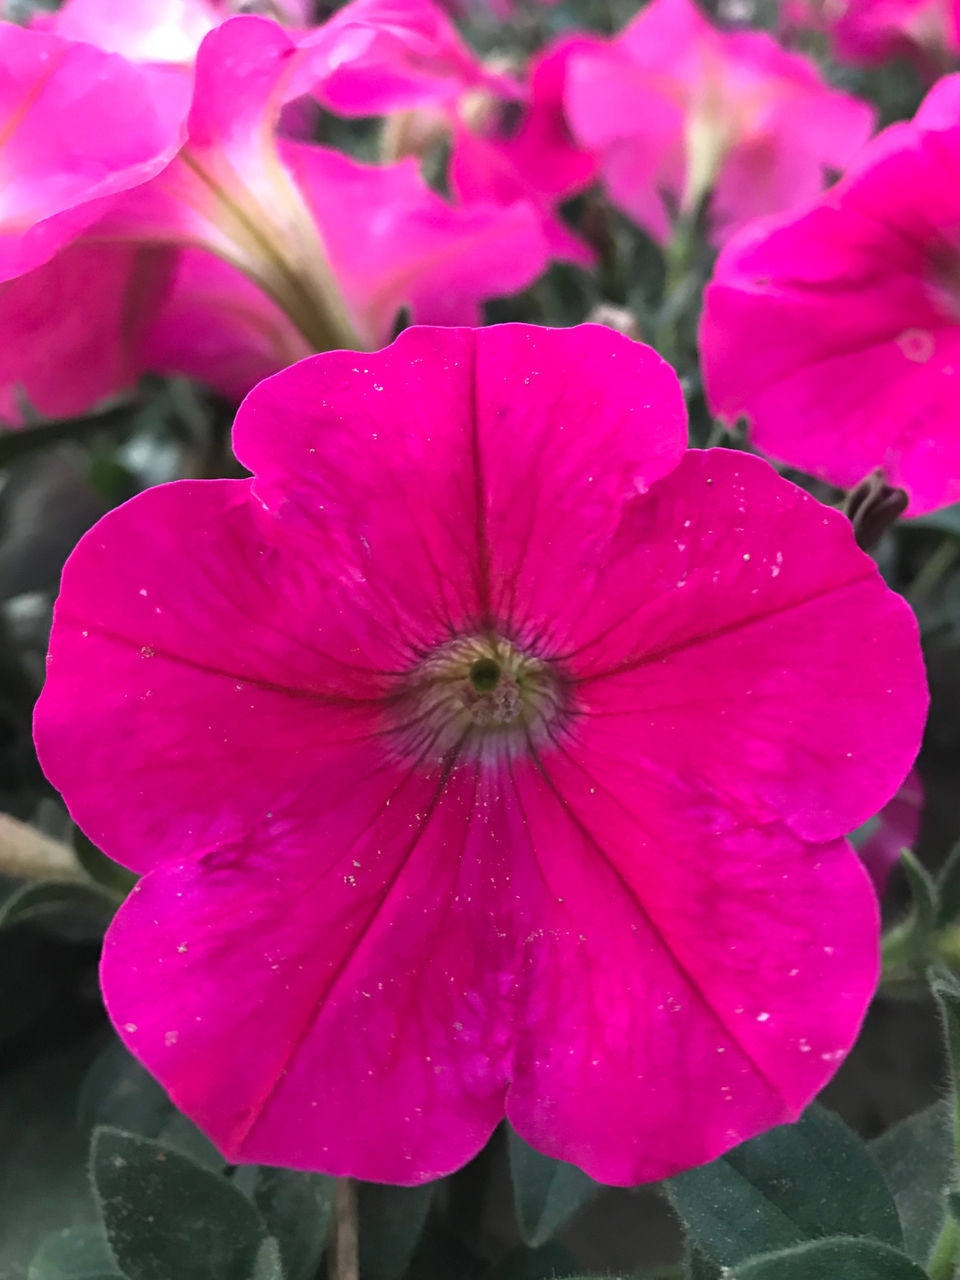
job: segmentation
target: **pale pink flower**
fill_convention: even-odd
[[[689,214],[710,193],[713,237],[719,242],[754,217],[788,208],[819,193],[831,171],[845,167],[873,131],[873,110],[867,103],[827,86],[811,61],[785,50],[765,32],[722,32],[711,25],[691,0],[655,0],[617,36],[569,59],[566,97],[567,115],[579,143],[598,154],[603,179],[612,200],[658,241],[668,240],[677,209]]]
[[[727,421],[745,417],[753,444],[769,455],[846,489],[880,466],[891,483],[910,495],[909,513],[918,514],[960,499],[960,75],[940,80],[912,122],[893,125],[875,138],[843,181],[802,212],[748,229],[721,253],[706,295],[700,338],[706,389],[712,411]]]
[[[476,330],[410,328],[381,353],[334,352],[302,361],[260,384],[241,406],[233,443],[253,480],[189,481],[149,490],[109,515],[78,545],[65,570],[36,725],[41,762],[85,832],[109,854],[144,875],[109,929],[101,971],[108,1008],[122,1038],[229,1157],[409,1184],[441,1176],[471,1158],[504,1115],[531,1144],[614,1184],[654,1179],[709,1159],[768,1126],[797,1117],[852,1045],[877,976],[878,920],[873,886],[843,835],[877,811],[902,781],[918,746],[926,700],[915,618],[856,545],[849,522],[744,453],[687,451],[684,402],[675,374],[650,350],[598,325],[557,331],[507,326]]]

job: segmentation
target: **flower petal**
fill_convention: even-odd
[[[440,604],[451,634],[497,624],[516,636],[541,631],[545,622],[576,612],[570,601],[589,591],[625,502],[676,466],[685,446],[685,408],[675,374],[653,351],[599,325],[558,331],[513,325],[477,330],[407,329],[389,349],[365,356],[335,351],[301,363],[256,387],[238,411],[234,440],[237,457],[257,475],[255,490],[267,507],[336,545],[338,553],[381,598],[393,600],[397,618],[430,617]]]
[[[182,137],[189,90],[189,78],[160,68],[136,67],[117,56],[40,31],[28,31],[4,21],[0,26],[0,176],[0,279],[9,279],[40,265],[99,216],[102,199],[136,186],[160,172],[177,151]],[[117,113],[117,102],[124,103],[123,113]]]
[[[38,749],[49,776],[69,788],[72,813],[90,837],[135,870],[239,840],[270,811],[279,815],[306,790],[346,787],[369,758],[370,743],[384,728],[379,706],[388,673],[416,661],[383,609],[378,617],[366,612],[355,588],[289,545],[289,529],[278,546],[274,522],[250,499],[248,481],[185,481],[147,491],[109,515],[81,541],[65,568],[49,656],[50,679],[38,703],[35,726]]]
[[[764,823],[779,819],[804,839],[824,841],[846,834],[879,810],[901,784],[919,747],[927,704],[923,667],[917,659],[917,622],[903,600],[886,589],[873,561],[856,547],[849,522],[776,474],[767,463],[738,451],[693,451],[624,518],[618,552],[582,612],[581,638],[562,659],[577,681],[580,738],[608,752],[627,751],[668,789],[699,777],[721,806]]]
[[[625,1185],[657,1179],[711,1159],[774,1124],[792,1120],[830,1077],[853,1043],[879,971],[876,896],[860,862],[844,841],[807,845],[778,823],[740,825],[731,813],[719,830],[713,797],[692,778],[683,804],[626,756],[595,753],[581,745],[542,756],[543,777],[517,778],[529,839],[554,898],[527,950],[514,1073],[506,1111],[516,1130],[539,1150],[578,1165],[599,1181]],[[713,809],[709,826],[700,816],[705,804]]]

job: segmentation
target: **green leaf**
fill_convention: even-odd
[[[949,1102],[939,1101],[929,1108],[902,1121],[872,1143],[871,1148],[897,1205],[902,1226],[905,1248],[909,1256],[921,1262],[926,1259],[942,1227],[945,1214],[944,1192],[953,1179],[955,1165],[952,1110]]]
[[[24,884],[7,897],[0,907],[0,928],[55,912],[81,912],[96,919],[105,928],[116,909],[117,900],[97,885],[78,880],[50,880]]]
[[[531,1249],[521,1246],[509,1252],[489,1273],[487,1280],[552,1280],[570,1277],[577,1265],[575,1260],[568,1250],[555,1243],[535,1249]],[[615,1280],[610,1276],[606,1280]]]
[[[530,1146],[511,1129],[508,1137],[510,1165],[516,1215],[521,1236],[526,1245],[537,1246],[546,1243],[598,1190],[597,1184],[576,1166],[545,1156]]]
[[[685,1280],[722,1280],[722,1269],[699,1250],[688,1244],[685,1252],[684,1265],[684,1272]]]
[[[960,537],[960,504],[954,504],[924,516],[911,519],[906,523],[905,527],[910,528],[918,527],[932,529]]]
[[[159,1141],[219,1172],[225,1167],[226,1162],[213,1145],[188,1118],[177,1111],[164,1090],[132,1056],[118,1039],[113,1039],[94,1061],[82,1084],[78,1107],[78,1122],[81,1129],[88,1133],[103,1125],[119,1129]]]
[[[940,1010],[955,1092],[960,1086],[960,982],[947,968],[933,967],[928,976],[930,987]]]
[[[361,1280],[400,1280],[406,1271],[426,1221],[436,1183],[428,1183],[414,1187],[401,1187],[361,1182],[358,1187],[359,1268]]]
[[[73,827],[72,844],[78,860],[83,868],[94,881],[103,886],[119,900],[123,899],[130,891],[138,878],[135,874],[107,857],[78,827]]]
[[[253,1205],[223,1176],[215,1173],[168,1147],[115,1129],[101,1128],[95,1133],[91,1158],[91,1174],[111,1250],[127,1280],[252,1280],[266,1235],[263,1224]]]
[[[106,1240],[102,1226],[98,1224],[74,1227],[59,1232],[49,1237],[43,1244],[31,1263],[27,1280],[100,1280],[104,1277],[122,1280]]]
[[[673,1178],[665,1186],[671,1202],[686,1226],[691,1242],[721,1266],[733,1266],[755,1255],[842,1233],[869,1236],[900,1247],[902,1235],[895,1203],[867,1146],[840,1119],[823,1109],[812,1105],[796,1124],[780,1126],[738,1147],[716,1161]]]
[[[318,1275],[329,1230],[333,1204],[333,1179],[320,1175],[263,1166],[256,1170],[252,1197],[268,1231],[277,1239],[287,1280],[313,1280]]]
[[[937,878],[939,905],[937,924],[941,927],[957,922],[960,918],[960,841],[952,849]]]
[[[728,1273],[728,1280],[928,1280],[926,1272],[900,1252],[878,1242],[859,1239],[831,1239],[811,1243],[792,1249],[748,1260]]]
[[[936,928],[939,914],[939,893],[937,884],[932,877],[909,849],[903,848],[900,854],[900,860],[907,877],[912,899],[913,907],[909,923],[913,933],[919,939],[926,939]]]

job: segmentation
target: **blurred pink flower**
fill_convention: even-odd
[[[556,204],[588,186],[597,171],[594,158],[573,142],[563,114],[563,88],[569,56],[583,43],[580,37],[567,37],[542,51],[530,61],[527,83],[483,65],[465,45],[444,11],[430,0],[354,0],[300,44],[310,51],[295,82],[299,88],[310,88],[327,108],[345,116],[388,115],[410,111],[414,119],[401,121],[401,131],[426,143],[451,135],[450,189],[462,204],[491,203],[506,207],[525,200],[537,213],[552,256],[589,266],[596,255],[556,214]]]
[[[335,346],[373,348],[389,341],[403,307],[420,322],[478,323],[482,300],[528,286],[545,267],[548,253],[538,214],[529,203],[451,205],[428,187],[412,159],[389,166],[367,166],[326,148],[276,139],[275,123],[300,54],[292,37],[274,22],[251,16],[233,18],[209,33],[199,51],[186,142],[156,178],[96,206],[99,213],[78,247],[68,247],[42,270],[0,288],[0,336],[9,334],[7,355],[0,354],[0,418],[17,422],[16,406],[21,396],[42,412],[80,413],[112,391],[124,390],[144,370],[188,373],[233,396],[246,392],[257,380],[303,354]],[[168,253],[164,291],[153,280],[148,297],[138,301],[141,257],[130,248],[145,245],[190,251],[180,264]],[[157,314],[153,327],[140,323],[148,301]]]
[[[538,209],[551,257],[590,266],[596,254],[556,213],[556,204],[587,188],[597,173],[596,157],[575,144],[564,116],[563,101],[566,76],[571,57],[592,41],[576,36],[562,38],[536,55],[529,64],[527,102],[517,122],[512,124],[503,112],[491,111],[484,121],[456,121],[450,167],[451,190],[465,203],[489,200],[507,206],[517,200],[527,200]]]
[[[839,59],[852,63],[877,63],[899,56],[909,56],[924,68],[938,73],[945,68],[945,63],[960,52],[960,2],[956,0],[793,0],[783,6],[785,26],[811,26],[829,33],[834,53]]]
[[[765,453],[842,487],[851,487],[878,466],[910,496],[909,513],[919,514],[960,499],[960,75],[940,80],[911,122],[892,125],[871,143],[845,179],[804,211],[749,228],[723,251],[707,291],[701,327],[701,348],[708,401],[714,413],[729,421],[746,417],[751,441]]]
[[[4,174],[0,190],[0,281],[39,266],[98,217],[103,200],[157,175],[175,154],[182,138],[190,85],[178,74],[159,69],[137,67],[91,46],[0,22],[0,141]]]
[[[496,95],[516,96],[516,82],[485,67],[466,45],[445,12],[430,0],[352,0],[321,26],[301,39],[301,48],[309,54],[300,73],[300,86],[312,89],[323,104],[336,113],[348,116],[384,115],[400,110],[430,106],[453,106],[469,91],[488,91]]]
[[[91,839],[143,876],[110,928],[101,969],[106,999],[122,1038],[229,1157],[409,1184],[443,1175],[471,1158],[505,1114],[527,1141],[607,1182],[636,1184],[709,1159],[767,1126],[795,1117],[850,1049],[877,976],[878,908],[867,874],[842,835],[874,813],[901,783],[918,745],[926,701],[915,619],[855,544],[849,524],[753,457],[729,451],[687,452],[684,402],[675,374],[649,349],[598,325],[558,331],[506,326],[475,330],[411,328],[378,354],[335,352],[303,361],[258,385],[240,408],[233,443],[253,480],[183,482],[149,490],[109,515],[83,539],[65,569],[35,732],[44,768]]]
[[[669,240],[676,209],[690,214],[709,193],[712,235],[718,243],[754,217],[788,208],[819,193],[831,170],[844,168],[871,135],[874,116],[870,104],[828,87],[811,61],[786,51],[764,32],[722,32],[711,25],[691,0],[655,0],[619,35],[571,58],[567,78],[567,113],[576,139],[599,156],[602,177],[612,200],[658,241]]]

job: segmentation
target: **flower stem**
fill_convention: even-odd
[[[329,1257],[329,1280],[359,1280],[358,1221],[358,1202],[357,1185],[352,1177],[337,1178],[334,1192],[333,1237]]]
[[[944,1224],[936,1243],[927,1267],[930,1280],[955,1280],[958,1257],[960,1253],[960,1228],[955,1218],[948,1212]]]

